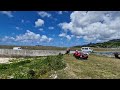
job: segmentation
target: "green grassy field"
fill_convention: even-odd
[[[48,76],[51,76],[49,75],[55,71],[65,68],[66,64],[64,61],[62,56],[58,55],[59,56],[52,56],[42,57],[38,57],[28,58],[30,57],[24,58],[19,58],[12,60],[11,60],[9,64],[0,64],[0,79],[12,79],[10,78],[15,79],[32,79],[47,78],[51,78]]]
[[[65,59],[67,63],[67,67],[69,67],[64,70],[64,72],[62,69],[60,73],[66,73],[64,75],[63,77],[62,74],[61,75],[60,79],[61,78],[67,78],[72,79],[70,78],[81,79],[119,79],[120,77],[120,60],[118,59],[106,57],[105,56],[103,57],[95,55],[90,55],[88,59],[89,60],[77,60],[72,56],[68,56],[70,57],[65,56],[64,59]]]
[[[103,57],[92,54],[90,54],[88,60],[79,60],[75,59],[72,55],[54,56],[47,57],[43,57],[25,58],[21,58],[13,60],[10,61],[13,63],[9,64],[0,64],[0,78],[3,79],[11,79],[9,78],[18,79],[29,79],[33,78],[38,79],[52,79],[56,77],[58,79],[120,79],[120,59],[105,57],[104,55]],[[34,77],[33,75],[32,77],[30,73],[29,73],[32,69],[35,73]]]

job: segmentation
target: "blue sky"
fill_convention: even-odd
[[[63,47],[65,46],[69,47],[70,46],[81,45],[86,44],[92,42],[96,43],[97,42],[102,42],[107,41],[111,39],[119,39],[120,37],[120,33],[115,33],[119,31],[120,25],[117,24],[120,24],[120,12],[118,11],[87,11],[89,12],[83,11],[0,11],[0,44],[3,45],[38,45],[57,46]]]

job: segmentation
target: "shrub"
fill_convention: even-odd
[[[63,60],[63,56],[62,55],[59,55],[55,56],[48,56],[44,61],[45,64],[52,70],[58,70],[64,68],[66,65],[64,61]]]
[[[0,69],[7,69],[9,66],[9,64],[0,64]]]
[[[16,63],[13,63],[13,65],[23,65],[27,63],[30,63],[32,61],[28,60],[23,60],[25,61],[20,61]]]
[[[35,76],[35,71],[33,70],[29,70],[27,76],[29,77],[27,78],[33,79]]]

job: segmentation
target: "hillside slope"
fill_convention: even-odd
[[[98,43],[90,43],[86,45],[83,45],[81,46],[82,45],[76,46],[75,47],[94,47],[107,48],[116,48],[120,47],[120,39],[113,39],[115,40],[106,41],[108,42]]]

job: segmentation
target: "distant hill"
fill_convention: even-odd
[[[13,49],[13,47],[21,47],[22,49],[33,50],[65,50],[69,47],[64,47],[50,46],[45,46],[41,45],[29,46],[22,46],[8,45],[0,45],[0,49]],[[76,47],[70,47],[71,50],[75,50],[80,48],[78,47],[79,48]]]
[[[116,48],[120,47],[120,39],[112,39],[114,40],[110,40],[106,42],[100,43],[90,43],[85,45],[81,45],[75,46],[73,47],[94,47],[107,48]]]
[[[0,49],[13,49],[13,47],[21,47],[22,49],[35,50],[66,50],[66,47],[62,47],[50,46],[44,46],[40,45],[32,46],[22,46],[8,45],[0,45]]]

